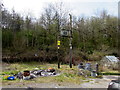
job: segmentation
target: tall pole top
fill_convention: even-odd
[[[70,18],[70,35],[72,39],[72,16],[73,15],[69,14]]]
[[[70,18],[70,23],[72,26],[72,16],[73,15],[69,14]]]
[[[72,17],[71,13],[70,15],[69,13],[70,19]]]

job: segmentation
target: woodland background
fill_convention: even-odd
[[[44,12],[42,13],[38,19],[35,19],[29,15],[25,16],[23,16],[21,12],[21,14],[15,12],[15,10],[9,11],[3,7],[1,8],[2,14],[2,22],[0,25],[1,28],[0,33],[2,33],[1,40],[2,38],[2,56],[4,61],[4,58],[10,59],[10,57],[12,61],[18,60],[27,61],[35,60],[49,62],[57,62],[57,45],[58,35],[62,29],[69,30],[70,28],[69,11],[65,10],[64,6],[62,3],[57,5],[49,4],[45,9],[44,7]],[[72,43],[73,48],[72,53],[73,59],[76,63],[80,61],[88,60],[95,61],[99,61],[105,55],[114,55],[118,57],[118,18],[115,16],[109,15],[106,10],[102,10],[104,11],[99,12],[99,15],[88,17],[77,17],[72,15],[72,31],[73,29],[72,38],[73,36]],[[59,53],[60,59],[63,63],[67,63],[69,60],[69,38],[65,37],[60,37],[61,44]]]

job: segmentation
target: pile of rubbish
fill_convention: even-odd
[[[8,80],[15,80],[16,78],[20,79],[27,80],[39,77],[46,76],[55,76],[59,75],[59,72],[58,74],[54,68],[49,68],[46,70],[34,70],[32,71],[26,70],[22,72],[20,72],[12,76],[6,76],[5,78]]]
[[[77,74],[81,75],[88,76],[88,75],[94,77],[98,76],[98,64],[94,65],[94,69],[93,66],[92,67],[91,63],[87,63],[85,64],[81,63],[79,64],[78,65],[79,73]]]

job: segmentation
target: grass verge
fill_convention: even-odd
[[[6,75],[10,75],[17,74],[19,72],[21,72],[25,70],[34,70],[35,68],[42,69],[48,69],[50,67],[55,68],[60,74],[59,76],[55,76],[41,77],[36,78],[29,80],[23,80],[22,82],[27,83],[52,83],[50,82],[59,83],[70,83],[79,84],[83,82],[81,81],[85,79],[85,77],[79,76],[78,77],[78,73],[77,66],[73,66],[73,68],[69,68],[69,65],[61,65],[61,68],[60,69],[56,68],[58,67],[57,64],[40,63],[36,62],[28,62],[26,63],[15,63],[8,65],[10,66],[3,70],[3,71],[0,75],[1,79],[2,78]],[[21,83],[21,81],[18,79],[11,81],[2,79],[3,86],[4,85],[14,84],[17,83]]]

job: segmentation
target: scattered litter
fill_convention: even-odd
[[[83,63],[80,63],[78,66],[79,69],[84,69],[84,67]]]
[[[30,76],[23,76],[24,81],[25,80],[29,80],[30,78]]]
[[[58,74],[54,68],[49,68],[45,70],[39,70],[39,68],[34,68],[36,69],[31,71],[27,70],[23,71],[24,72],[19,72],[19,73],[14,75],[14,77],[20,79],[27,80],[39,77],[44,76],[56,76],[61,74]]]
[[[25,72],[24,70],[23,76],[26,76],[24,77],[29,76],[30,76],[30,71],[26,70]]]
[[[15,77],[14,76],[10,76],[6,79],[11,80],[15,80]]]
[[[23,77],[23,76],[22,72],[18,72],[20,73],[13,75],[17,77],[15,78],[22,79]]]
[[[82,63],[78,64],[78,75],[89,76],[95,77],[99,75],[97,74],[98,72],[98,64],[95,65],[95,70],[94,68],[90,68],[92,67],[91,63],[87,63],[85,64]]]
[[[87,70],[91,71],[91,64],[90,63],[86,63],[85,68],[85,70]]]
[[[48,68],[48,70],[46,71],[51,72],[55,72],[55,69],[53,68]]]
[[[31,73],[30,75],[30,79],[36,78],[37,76]]]
[[[44,72],[44,70],[34,70],[30,72],[33,73],[35,75],[40,75],[41,77],[41,72]]]
[[[97,75],[96,71],[94,69],[91,73],[92,78],[93,77],[96,77]]]
[[[7,75],[6,75],[2,78],[5,80],[7,80],[9,76]]]

